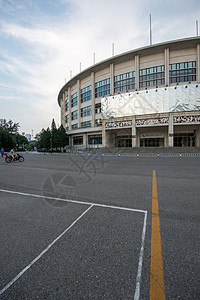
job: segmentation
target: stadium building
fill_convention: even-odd
[[[200,37],[189,38],[151,45],[115,56],[93,65],[70,79],[61,89],[58,96],[58,102],[61,109],[61,124],[65,127],[69,137],[70,146],[95,147],[200,147]]]

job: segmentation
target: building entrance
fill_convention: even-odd
[[[163,147],[164,145],[164,138],[144,138],[140,139],[140,147]]]
[[[132,147],[132,140],[131,136],[127,135],[122,135],[124,136],[116,136],[115,141],[115,147]]]
[[[195,145],[195,139],[196,141],[195,133],[175,133],[174,136],[174,147],[194,147]]]

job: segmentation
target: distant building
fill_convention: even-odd
[[[61,109],[61,122],[70,138],[70,145],[74,146],[78,145],[96,147],[190,147],[195,146],[200,147],[200,37],[189,38],[151,45],[115,56],[94,65],[71,78],[61,89],[58,96],[58,102]]]
[[[25,138],[26,137],[28,141],[31,141],[31,134],[25,134]]]

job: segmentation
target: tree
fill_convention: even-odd
[[[50,149],[50,142],[51,136],[51,132],[49,128],[46,129],[48,130],[42,129],[40,133],[36,135],[37,145],[38,148],[42,149],[42,148],[46,149]]]
[[[39,134],[36,135],[37,145],[38,148],[41,149],[50,149],[52,145],[53,150],[54,149],[65,147],[68,143],[68,137],[63,126],[62,125],[57,129],[54,119],[53,118],[51,125],[51,131],[48,127],[47,130],[43,129],[42,130]]]
[[[54,143],[56,148],[58,148],[65,147],[68,143],[68,137],[64,128],[62,124],[57,130],[54,138]]]
[[[19,123],[14,123],[11,119],[8,121],[5,120],[7,119],[0,119],[0,147],[2,147],[5,149],[9,150],[9,149],[17,146],[23,148],[24,145],[28,143],[27,139],[18,133],[19,127]]]
[[[26,146],[27,148],[28,143],[28,139],[24,136],[17,133],[17,135],[16,133],[13,137],[15,142],[15,146],[19,149],[23,149],[23,151]]]
[[[8,150],[14,147],[15,146],[15,142],[13,136],[6,130],[1,127],[0,128],[0,147],[2,147],[6,150]]]
[[[54,119],[53,118],[51,125],[51,131],[57,130],[56,124]]]
[[[19,123],[12,123],[14,122],[10,119],[9,121],[6,121],[6,119],[0,119],[0,127],[4,129],[5,130],[6,130],[11,134],[17,133],[19,130]]]

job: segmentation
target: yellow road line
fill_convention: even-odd
[[[153,170],[152,191],[152,219],[151,242],[151,256],[150,279],[150,300],[165,300],[164,275],[163,271],[162,250],[161,239],[160,228],[159,209],[158,204],[157,185],[156,176],[156,172],[157,171]]]

